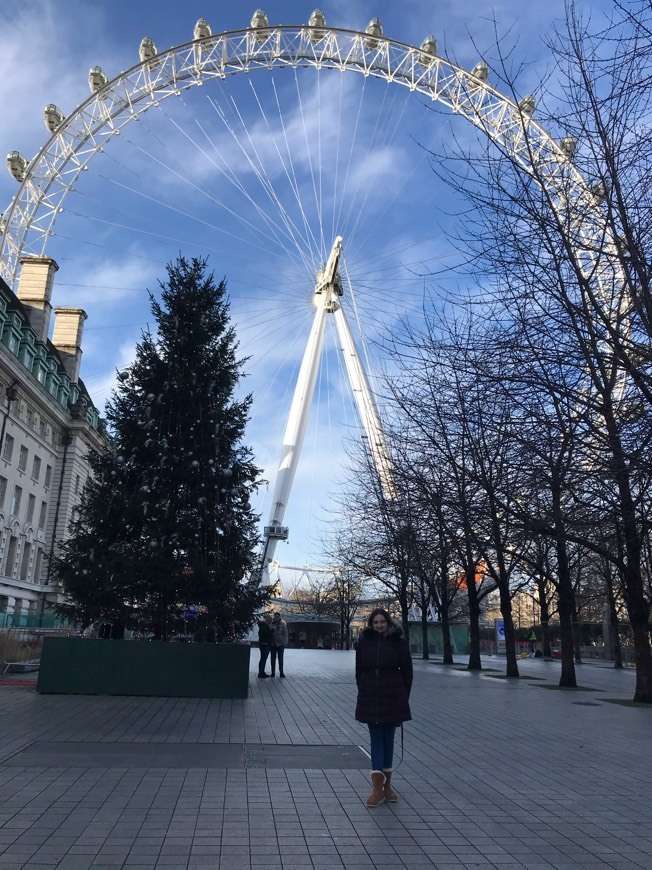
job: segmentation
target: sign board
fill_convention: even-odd
[[[500,619],[494,619],[496,644],[496,654],[501,655],[506,655],[505,636],[504,621],[501,617]]]

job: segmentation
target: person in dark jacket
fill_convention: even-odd
[[[363,631],[356,648],[356,680],[358,692],[355,716],[356,720],[368,724],[371,748],[371,781],[373,790],[367,801],[367,806],[374,807],[386,801],[397,801],[398,797],[391,784],[395,730],[398,725],[411,719],[409,700],[413,676],[412,659],[401,628],[391,618],[385,609],[377,608],[370,614],[367,627]]]
[[[270,651],[273,639],[272,618],[271,614],[265,613],[262,619],[258,623],[258,636],[260,653],[258,678],[267,678],[268,674],[265,671],[265,667]]]
[[[284,669],[284,651],[288,644],[288,631],[287,624],[282,620],[280,612],[275,612],[271,625],[272,633],[271,658],[271,676],[274,677],[277,657],[278,658],[279,674],[280,678],[285,678]]]

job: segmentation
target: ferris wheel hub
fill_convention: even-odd
[[[342,236],[337,236],[334,242],[327,263],[317,272],[313,302],[314,307],[324,304],[327,313],[334,313],[339,307],[339,297],[343,296],[343,288],[339,272],[339,263],[342,251]]]

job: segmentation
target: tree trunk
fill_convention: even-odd
[[[440,568],[439,573],[440,579],[441,623],[443,654],[443,664],[454,664],[452,639],[451,638],[450,613],[451,599],[449,585],[449,563],[448,552],[442,532],[443,526],[443,519],[440,512]]]
[[[575,597],[574,596],[572,616],[573,630],[574,654],[575,664],[582,664],[581,641],[581,632]]]
[[[577,687],[574,659],[573,625],[574,591],[571,577],[566,544],[563,532],[564,527],[563,523],[561,505],[561,493],[559,488],[554,487],[552,491],[553,511],[556,535],[555,540],[557,558],[558,580],[558,601],[560,624],[561,646],[561,673],[559,683],[560,687]]]
[[[454,664],[452,640],[451,639],[451,630],[448,605],[447,607],[442,607],[441,616],[442,643],[443,645],[443,664]]]
[[[642,546],[634,500],[632,493],[629,467],[623,451],[615,413],[609,405],[604,411],[611,451],[614,461],[615,479],[618,487],[621,529],[626,557],[626,561],[622,572],[628,615],[632,629],[636,667],[636,686],[633,700],[652,705],[652,649],[650,644],[649,607],[645,594],[641,565],[641,552]]]
[[[564,553],[559,565],[559,585],[558,590],[560,629],[561,655],[561,672],[559,685],[563,687],[577,687],[574,658],[574,643],[572,617],[573,601],[574,596],[571,579],[568,572],[565,542],[558,540],[558,561],[560,552]],[[562,568],[562,560],[566,565]]]
[[[422,657],[425,661],[429,659],[429,646],[428,631],[427,610],[422,607],[421,621],[422,643]]]
[[[466,571],[467,590],[469,605],[469,636],[470,634],[468,670],[482,670],[480,654],[480,608],[475,581],[475,570]]]
[[[401,609],[401,619],[404,635],[409,647],[410,645],[409,624],[408,619],[409,611],[407,598],[407,594],[403,589],[398,596]]]
[[[550,640],[550,629],[549,625],[550,613],[549,605],[547,597],[547,583],[544,576],[541,575],[536,577],[535,581],[537,586],[540,612],[540,620],[542,632],[542,654],[543,658],[548,659],[552,658],[552,654]]]
[[[514,624],[512,614],[511,598],[509,594],[509,588],[504,588],[505,584],[501,582],[500,595],[501,606],[500,608],[503,619],[505,638],[506,662],[506,676],[511,677],[520,677],[516,652],[516,644]]]
[[[620,642],[619,623],[613,583],[613,576],[609,565],[605,564],[605,583],[607,595],[607,599],[610,645],[609,654],[613,656],[615,669],[623,669],[622,650]]]

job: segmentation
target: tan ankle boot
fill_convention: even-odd
[[[371,781],[373,790],[366,803],[367,807],[375,807],[383,803],[385,800],[384,790],[385,776],[382,772],[376,771],[372,771],[371,776]]]
[[[384,797],[386,801],[390,802],[394,802],[398,801],[398,795],[391,786],[392,770],[384,770],[383,772],[385,776],[384,791]]]

